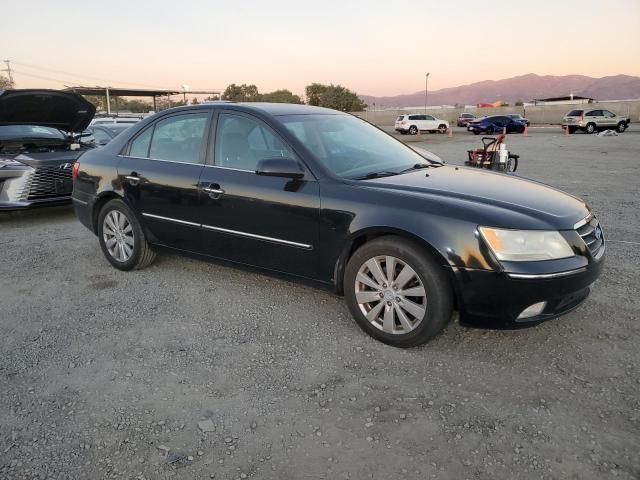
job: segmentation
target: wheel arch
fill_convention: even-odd
[[[97,226],[98,222],[98,216],[103,206],[109,201],[115,199],[122,199],[124,198],[113,191],[105,191],[98,195],[93,203],[91,211],[91,222],[92,230],[97,236],[98,228]]]
[[[339,256],[334,265],[334,285],[336,292],[342,294],[344,291],[344,271],[349,260],[358,248],[371,241],[384,236],[397,236],[411,241],[419,245],[431,254],[442,267],[447,270],[447,274],[450,280],[456,303],[458,295],[454,275],[449,263],[443,255],[430,243],[421,237],[408,231],[392,227],[369,227],[358,231],[349,236],[345,243]]]

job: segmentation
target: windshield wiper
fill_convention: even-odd
[[[417,163],[413,165],[412,166],[398,172],[399,174],[406,173],[411,171],[416,170],[427,168],[434,168],[442,166],[442,164],[436,163]]]
[[[354,180],[363,180],[379,178],[396,175],[400,172],[388,171],[380,171],[378,172],[371,172],[359,177],[355,177]]]

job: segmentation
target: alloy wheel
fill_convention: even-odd
[[[132,225],[124,213],[118,210],[112,210],[104,217],[103,226],[103,239],[107,250],[112,257],[119,262],[125,262],[130,259],[133,253],[135,242]]]
[[[411,332],[422,322],[426,312],[427,300],[426,291],[422,281],[414,269],[404,261],[392,256],[376,256],[366,261],[359,269],[355,281],[355,297],[361,312],[372,325],[384,332],[390,334],[405,334]]]

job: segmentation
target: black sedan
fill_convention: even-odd
[[[311,279],[344,293],[348,307],[360,327],[379,340],[402,348],[425,343],[443,329],[457,308],[462,322],[489,322],[512,326],[532,324],[566,313],[582,302],[603,268],[605,243],[599,222],[583,201],[538,183],[495,173],[447,165],[420,154],[363,120],[341,112],[302,105],[224,103],[182,107],[161,112],[133,126],[104,147],[84,154],[74,170],[74,207],[79,220],[97,236],[106,260],[121,271],[149,266],[160,247]]]
[[[12,210],[70,202],[72,190],[72,169],[75,161],[95,145],[83,143],[75,134],[85,129],[95,113],[95,107],[78,94],[51,90],[0,90],[0,210]]]
[[[477,135],[480,134],[497,134],[505,132],[508,133],[523,133],[525,129],[526,125],[523,121],[513,119],[508,116],[489,116],[470,122],[467,127],[467,130]]]

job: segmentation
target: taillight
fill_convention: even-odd
[[[78,161],[77,161],[73,164],[72,171],[72,179],[74,183],[77,180],[79,172],[80,165]]]

